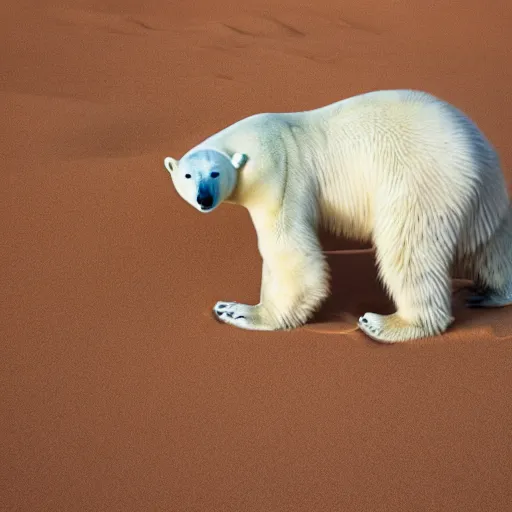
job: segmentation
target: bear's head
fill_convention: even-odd
[[[223,152],[216,149],[197,149],[188,153],[178,161],[170,157],[164,158],[164,165],[171,177],[176,190],[185,201],[203,213],[211,212],[232,194],[237,182],[238,170],[247,162],[247,156],[237,152],[231,158]]]

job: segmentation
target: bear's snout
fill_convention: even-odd
[[[212,195],[208,193],[209,194],[198,194],[197,199],[197,203],[204,209],[212,208],[214,200]]]
[[[207,210],[213,207],[214,203],[214,194],[213,194],[210,186],[204,182],[199,185],[198,194],[196,200],[199,206],[200,205],[202,210]]]

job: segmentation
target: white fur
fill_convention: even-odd
[[[359,326],[369,336],[383,342],[403,341],[443,333],[451,323],[451,275],[475,279],[479,294],[470,301],[473,306],[502,306],[512,302],[512,260],[510,253],[512,234],[512,215],[498,156],[476,125],[459,110],[440,99],[419,91],[398,90],[370,92],[311,111],[293,113],[259,114],[243,119],[212,136],[191,150],[178,162],[168,157],[165,161],[177,191],[186,201],[199,209],[196,199],[199,184],[216,189],[215,207],[224,201],[248,208],[256,230],[263,266],[260,303],[256,306],[219,302],[213,310],[221,321],[246,329],[273,330],[298,327],[309,319],[329,293],[329,273],[317,236],[320,223],[335,233],[362,240],[372,240],[376,248],[380,277],[397,307],[396,314],[385,316],[369,313],[360,317]],[[210,176],[213,171],[219,172],[216,184]]]

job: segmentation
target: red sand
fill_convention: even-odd
[[[377,284],[372,252],[331,253],[334,293],[315,323],[290,333],[250,333],[215,323],[209,312],[216,300],[258,301],[260,264],[253,227],[244,209],[225,206],[208,216],[198,214],[177,196],[161,162],[165,155],[178,156],[206,136],[247,115],[258,112],[309,109],[372,89],[416,87],[444,97],[469,113],[494,142],[512,179],[512,9],[503,2],[451,2],[395,1],[215,0],[178,1],[82,0],[67,2],[5,0],[0,7],[1,155],[1,323],[0,508],[7,511],[336,512],[369,511],[505,512],[512,509],[512,309],[483,311],[463,309],[459,291],[455,296],[457,323],[446,336],[392,347],[375,344],[358,332],[339,336],[321,332],[351,329],[350,321],[366,311],[383,311],[391,306]],[[337,251],[354,245],[330,239],[325,248]]]

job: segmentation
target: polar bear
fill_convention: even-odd
[[[472,120],[454,106],[426,92],[405,89],[372,91],[309,111],[255,114],[239,121],[204,140],[178,160],[167,156],[163,162],[179,195],[200,212],[211,212],[224,202],[246,207],[254,225],[263,262],[260,302],[254,305],[218,301],[213,310],[218,319],[230,325],[253,330],[291,329],[305,324],[320,306],[330,291],[330,273],[316,233],[321,225],[339,235],[373,243],[380,277],[397,309],[391,316],[368,312],[359,318],[358,327],[373,340],[390,343],[438,335],[447,330],[454,320],[451,310],[451,276],[474,280],[475,294],[467,303],[474,307],[497,307],[512,304],[512,214],[498,154]]]

